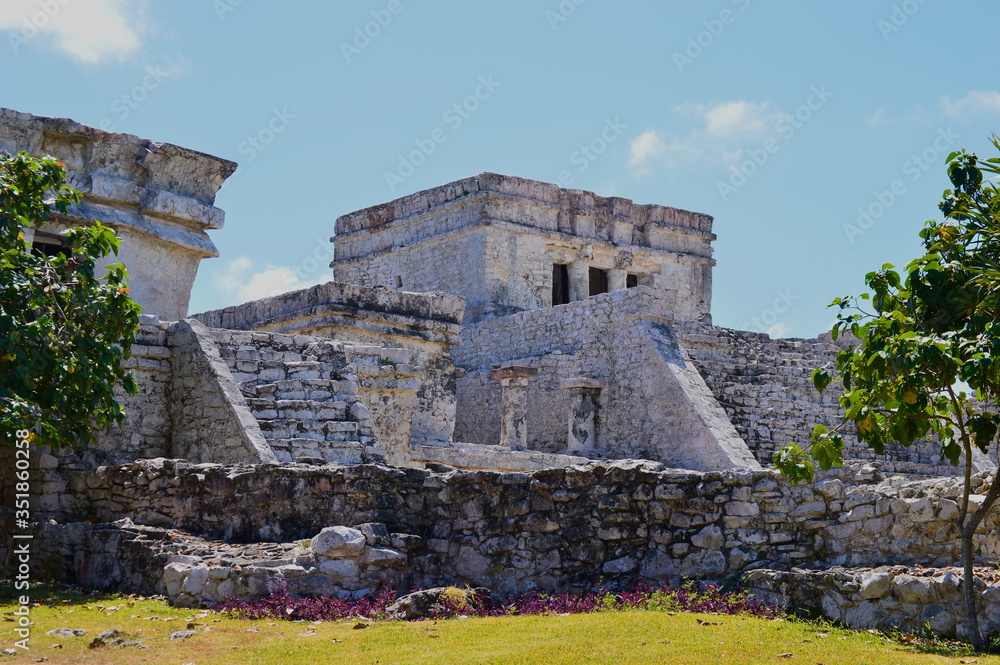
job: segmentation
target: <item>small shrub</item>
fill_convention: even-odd
[[[460,615],[480,617],[496,617],[510,615],[576,614],[603,611],[649,610],[654,611],[682,611],[733,615],[740,614],[772,619],[782,614],[778,608],[752,596],[745,590],[727,591],[714,584],[705,584],[700,589],[690,582],[678,588],[640,584],[635,590],[616,592],[597,590],[581,595],[562,592],[552,594],[528,593],[511,600],[498,599],[472,589],[448,587],[441,596],[441,610],[434,612],[434,618],[450,618]],[[397,597],[396,591],[386,590],[375,596],[356,600],[348,600],[329,597],[298,597],[281,588],[265,598],[254,601],[243,601],[232,598],[225,599],[216,610],[237,618],[254,619],[282,619],[316,621],[333,621],[351,618],[362,618],[372,620],[391,619],[386,609]]]

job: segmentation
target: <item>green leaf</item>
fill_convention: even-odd
[[[826,367],[815,369],[812,373],[812,378],[813,384],[818,392],[822,393],[830,383],[832,379]]]

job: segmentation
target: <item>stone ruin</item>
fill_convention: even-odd
[[[122,398],[127,422],[81,453],[34,451],[31,492],[38,574],[101,588],[166,594],[182,605],[213,605],[225,596],[254,597],[284,585],[295,592],[359,597],[383,589],[468,583],[506,594],[634,584],[640,577],[662,583],[743,575],[756,594],[860,627],[957,629],[952,604],[961,582],[954,517],[960,482],[933,442],[889,451],[878,461],[848,433],[845,467],[806,486],[791,486],[769,466],[773,451],[788,442],[805,443],[813,424],[839,421],[835,386],[821,396],[811,387],[810,370],[831,362],[842,346],[828,338],[782,339],[714,326],[711,321],[712,217],[488,172],[337,218],[330,283],[185,318],[190,290],[200,259],[218,255],[205,231],[223,226],[213,196],[237,165],[199,152],[0,108],[0,148],[62,158],[85,200],[31,236],[34,246],[58,244],[60,230],[98,218],[116,228],[143,318],[129,364],[142,392]],[[980,579],[986,623],[1000,628],[1000,580]],[[977,535],[984,563],[1000,553],[995,513]],[[13,520],[14,482],[10,472],[0,478],[5,523]],[[3,542],[0,561],[12,566],[12,545]],[[13,469],[10,447],[3,447],[3,469]],[[983,456],[977,470],[996,468]]]

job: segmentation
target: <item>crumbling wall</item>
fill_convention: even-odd
[[[678,324],[678,335],[708,385],[741,436],[762,464],[770,464],[774,452],[788,443],[808,444],[811,430],[816,423],[833,427],[841,423],[843,412],[837,401],[842,392],[842,384],[835,379],[822,394],[815,390],[811,378],[812,370],[825,366],[833,367],[838,353],[847,343],[834,343],[828,334],[815,339],[772,339],[766,334],[732,330],[704,324]],[[885,456],[876,456],[865,444],[858,442],[852,426],[848,425],[841,430],[845,437],[844,458],[858,460],[879,459],[888,471],[931,476],[957,474],[959,470],[940,458],[940,445],[935,441],[919,442],[908,448],[897,445],[887,445]],[[984,469],[989,467],[989,460],[979,459]]]
[[[456,363],[468,373],[458,381],[459,407],[455,438],[481,444],[499,443],[499,388],[488,375],[494,364],[537,367],[539,374],[529,380],[527,429],[530,448],[553,453],[567,452],[571,397],[562,382],[573,377],[605,380],[594,417],[596,443],[583,454],[614,458],[652,459],[675,467],[703,469],[752,468],[758,466],[677,341],[665,315],[670,305],[664,292],[642,287],[610,293],[550,309],[530,311],[467,326],[455,351]]]
[[[182,461],[146,460],[121,467],[97,469],[72,481],[58,510],[38,515],[62,522],[87,521],[106,523],[127,517],[139,524],[167,527],[237,542],[284,541],[311,537],[327,526],[383,522],[391,532],[418,536],[425,544],[416,569],[440,582],[479,585],[510,593],[536,588],[545,591],[582,589],[603,579],[619,581],[641,577],[674,582],[682,576],[719,578],[750,566],[867,566],[887,564],[945,566],[958,562],[959,548],[954,522],[961,493],[960,479],[908,481],[900,477],[883,479],[876,468],[852,468],[809,485],[792,486],[774,471],[712,473],[680,472],[647,462],[598,463],[526,473],[468,472],[437,473],[370,465],[342,467],[192,465]],[[977,534],[977,554],[990,558],[1000,553],[999,511],[992,511]],[[973,501],[979,501],[986,477],[975,476]],[[853,478],[867,479],[872,484],[852,485]]]
[[[195,317],[211,327],[235,330],[255,330],[294,335],[305,335],[372,347],[371,352],[376,353],[383,347],[382,359],[386,366],[406,363],[414,375],[398,385],[400,391],[416,390],[415,404],[408,418],[412,420],[409,436],[418,443],[451,441],[456,414],[455,367],[452,357],[452,346],[457,343],[465,304],[460,297],[439,293],[429,294],[407,293],[333,282],[237,306],[200,314]],[[401,403],[410,398],[400,393],[393,398]],[[407,360],[395,359],[401,350],[409,355]]]

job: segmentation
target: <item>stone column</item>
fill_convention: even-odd
[[[623,269],[612,269],[607,271],[608,277],[608,291],[610,292],[627,288],[627,271]]]
[[[521,451],[526,450],[527,440],[526,418],[527,414],[527,391],[529,378],[537,375],[537,368],[523,366],[496,367],[491,371],[490,378],[500,380],[502,389],[501,408],[501,424],[500,445],[508,447],[512,450]]]
[[[574,377],[560,381],[560,388],[570,391],[570,403],[568,423],[567,454],[585,450],[595,450],[597,446],[597,432],[599,428],[599,402],[600,392],[606,385],[606,381],[598,379],[583,377]]]
[[[572,302],[583,300],[589,297],[589,284],[590,280],[589,269],[589,265],[584,261],[580,260],[576,260],[569,265],[568,273],[569,277],[569,300]]]

